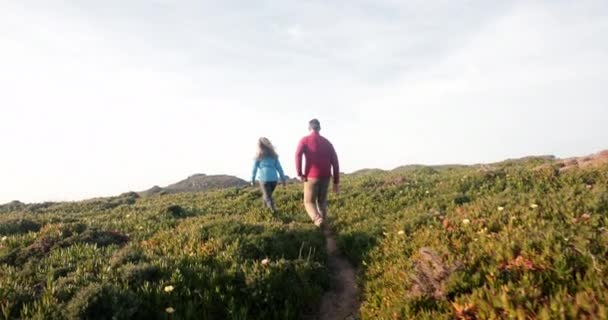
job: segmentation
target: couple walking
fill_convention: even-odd
[[[316,226],[320,226],[324,223],[327,213],[328,189],[333,177],[333,191],[339,194],[339,164],[337,155],[333,146],[328,140],[320,135],[321,125],[317,119],[313,119],[309,123],[310,134],[301,139],[297,149],[295,162],[298,176],[304,184],[304,205],[309,216]],[[258,151],[254,163],[252,175],[252,184],[254,184],[257,176],[263,193],[265,203],[273,212],[276,210],[272,195],[279,181],[285,186],[286,181],[284,173],[273,146],[267,138],[260,138],[258,145]],[[305,157],[305,167],[302,171],[302,157]]]

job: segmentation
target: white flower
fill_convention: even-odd
[[[499,206],[498,209],[498,211],[504,211],[505,208],[501,206]]]
[[[174,290],[174,287],[170,285],[169,286],[165,286],[164,289],[165,292],[170,293]]]
[[[173,314],[175,311],[176,310],[172,307],[167,307],[165,311],[169,314]]]
[[[430,195],[430,190],[429,192],[428,190],[424,193],[428,195],[429,193]]]
[[[466,225],[470,224],[471,221],[468,219],[464,219],[463,218],[462,223]]]
[[[385,236],[388,236],[390,234],[386,232],[383,232],[384,237]]]
[[[397,233],[400,235],[404,235],[406,233],[402,230],[401,230]]]
[[[538,208],[538,205],[533,203],[533,204],[530,205],[531,208],[534,209]]]
[[[138,226],[140,227],[137,229],[142,230],[145,228],[143,226]]]
[[[270,263],[270,259],[268,258],[266,258],[262,260],[261,263],[263,265],[268,265]]]
[[[3,236],[1,239],[2,242],[6,241],[8,239],[7,236]]]
[[[130,216],[132,215],[128,214],[127,213],[126,218],[130,218]]]

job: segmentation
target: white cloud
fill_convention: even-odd
[[[256,137],[267,136],[278,146],[288,172],[293,172],[292,153],[310,118],[318,117],[341,154],[346,172],[368,166],[389,168],[411,162],[441,163],[485,161],[532,153],[556,153],[560,155],[593,152],[608,140],[603,124],[608,120],[605,89],[607,70],[608,5],[604,1],[560,2],[551,1],[498,3],[483,1],[456,2],[400,1],[270,1],[259,3],[236,1],[217,3],[193,1],[129,1],[72,1],[57,5],[41,1],[7,3],[0,13],[0,88],[5,89],[0,98],[2,146],[11,153],[0,158],[0,202],[13,200],[75,199],[167,184],[195,172],[236,174],[247,178]]]
[[[301,26],[297,25],[293,25],[286,28],[286,34],[291,38],[294,40],[297,40],[301,38],[304,34],[303,30],[302,30]]]
[[[404,74],[399,81],[371,96],[361,107],[360,111],[369,122],[382,124],[377,135],[385,137],[398,136],[403,138],[398,149],[390,142],[379,153],[395,155],[379,166],[396,166],[405,159],[415,162],[466,162],[491,161],[512,156],[542,153],[556,153],[562,156],[588,152],[607,147],[602,142],[608,135],[602,131],[602,122],[608,120],[608,110],[605,104],[607,94],[601,87],[608,73],[606,45],[600,41],[600,35],[608,34],[605,20],[570,19],[566,7],[550,4],[538,5],[520,4],[503,16],[480,30],[461,47],[455,49],[426,69]],[[377,137],[369,137],[364,146],[377,148]],[[572,10],[584,11],[585,6],[576,7],[566,4]],[[368,109],[372,103],[378,107]]]

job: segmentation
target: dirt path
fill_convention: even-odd
[[[328,259],[330,282],[330,290],[323,295],[319,316],[319,320],[353,320],[359,318],[359,292],[356,281],[356,274],[355,270],[348,260],[342,255],[337,246],[335,236],[328,226],[323,231],[326,241],[326,247],[328,255]]]

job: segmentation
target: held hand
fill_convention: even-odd
[[[340,193],[340,189],[339,184],[333,184],[333,191],[335,194],[339,194]]]

